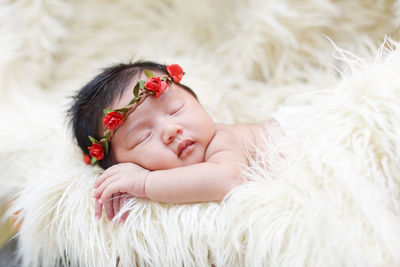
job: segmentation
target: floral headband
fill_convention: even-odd
[[[149,80],[147,82],[139,79],[133,89],[134,98],[129,103],[126,107],[114,110],[108,108],[103,110],[104,113],[103,124],[107,127],[102,137],[98,140],[90,136],[88,136],[93,146],[88,147],[89,151],[89,155],[85,154],[84,157],[84,163],[93,165],[104,158],[104,154],[108,154],[109,147],[109,143],[116,129],[123,124],[128,115],[134,111],[144,100],[148,95],[155,95],[156,98],[165,91],[168,85],[170,85],[174,82],[179,83],[184,75],[183,69],[177,64],[170,65],[166,65],[166,70],[168,74],[160,77],[148,70],[144,70],[144,73]]]

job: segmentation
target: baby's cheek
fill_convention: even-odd
[[[137,153],[133,153],[132,149],[131,151],[130,151],[126,149],[118,149],[118,150],[113,152],[113,161],[115,164],[118,163],[126,163],[124,162],[134,163],[140,165],[137,159],[137,156],[134,155]]]
[[[112,155],[113,161],[114,163],[118,163],[123,162],[124,158],[123,154],[119,151],[121,150],[113,150]]]
[[[145,167],[146,169],[154,171],[157,170],[165,170],[174,168],[179,167],[178,161],[176,155],[174,154],[175,155],[162,156],[160,155],[154,158],[149,162],[148,163],[148,168]]]

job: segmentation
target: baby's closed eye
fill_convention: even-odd
[[[142,144],[143,143],[149,139],[150,139],[151,135],[152,135],[152,131],[146,131],[139,139],[138,144]]]
[[[149,141],[151,136],[152,136],[152,131],[150,130],[146,130],[148,131],[141,131],[138,133],[133,137],[133,141],[131,146],[129,146],[129,149],[133,149],[142,144],[147,143],[148,139]]]
[[[183,109],[184,105],[184,103],[178,103],[180,104],[173,105],[171,109],[169,111],[169,115],[171,116],[176,114]]]

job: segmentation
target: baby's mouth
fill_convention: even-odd
[[[187,152],[188,148],[192,146],[194,142],[190,140],[184,140],[178,144],[178,146],[177,153],[178,157],[184,156],[185,152],[186,150]]]

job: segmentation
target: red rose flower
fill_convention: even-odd
[[[174,81],[178,83],[180,82],[182,78],[184,73],[182,68],[177,64],[174,64],[170,65],[166,65],[166,69],[169,74],[173,79]]]
[[[155,93],[155,96],[158,97],[167,87],[167,83],[163,81],[161,81],[160,77],[155,77],[157,78],[152,78],[145,84],[145,88]]]
[[[89,155],[85,154],[84,155],[83,160],[85,164],[90,165],[91,163],[91,159]]]
[[[123,124],[123,116],[119,113],[114,111],[109,113],[103,118],[103,122],[107,127],[107,128],[111,130],[114,129],[122,124]]]
[[[104,155],[104,153],[101,145],[97,143],[93,143],[92,146],[88,147],[88,148],[90,152],[90,156],[94,157],[98,160],[99,160],[103,159]]]

